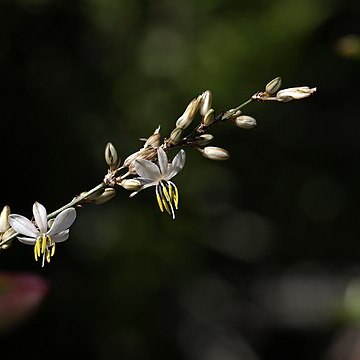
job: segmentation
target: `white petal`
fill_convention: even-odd
[[[25,244],[30,245],[34,245],[36,241],[36,238],[22,237],[17,237],[19,241]]]
[[[69,230],[66,230],[61,232],[57,234],[56,234],[51,237],[54,242],[57,243],[62,242],[68,239],[69,237]]]
[[[186,158],[186,154],[184,150],[183,149],[179,151],[179,152],[174,158],[171,165],[169,167],[169,171],[167,177],[166,175],[166,180],[170,180],[172,178],[180,172],[184,166]]]
[[[53,223],[50,229],[47,234],[50,236],[52,236],[61,232],[68,229],[72,224],[75,220],[76,216],[76,212],[74,208],[70,208],[63,211],[59,214],[58,214]]]
[[[148,160],[142,159],[140,159],[135,161],[135,169],[137,173],[140,177],[154,181],[160,178],[161,176],[160,171],[158,166],[152,162]]]
[[[45,207],[41,204],[37,202],[35,202],[33,206],[33,216],[34,214],[35,221],[40,231],[40,233],[46,233],[47,229],[47,213]]]
[[[8,220],[9,218],[9,223],[14,230],[20,234],[35,238],[37,238],[38,237],[40,233],[33,223],[28,219],[24,216],[15,214],[10,214]]]
[[[157,152],[158,156],[158,160],[160,171],[162,175],[166,175],[168,168],[168,159],[166,154],[164,150],[160,147],[159,147]]]

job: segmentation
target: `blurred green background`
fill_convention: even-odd
[[[32,248],[15,242],[7,252],[1,253],[1,271],[11,274],[34,274],[43,277],[49,286],[47,296],[30,318],[0,331],[0,358],[61,359],[68,357],[91,360],[125,359],[234,360],[360,359],[360,311],[359,160],[360,6],[358,1],[326,0],[259,0],[255,2],[228,0],[78,0],[61,1],[39,0],[0,0],[0,97],[2,173],[1,206],[10,204],[12,212],[31,216],[31,206],[36,199],[52,211],[101,181],[107,169],[102,155],[107,141],[112,141],[123,159],[142,145],[138,138],[149,136],[160,123],[166,137],[190,100],[207,89],[211,89],[216,113],[238,105],[276,76],[283,76],[283,88],[294,86],[318,86],[318,93],[309,99],[288,103],[253,103],[244,112],[256,118],[259,126],[249,131],[226,124],[214,128],[215,144],[231,152],[228,162],[215,162],[202,158],[197,151],[188,151],[185,169],[174,179],[180,191],[180,208],[175,221],[159,212],[152,188],[129,200],[127,191],[120,191],[110,203],[80,209],[69,240],[60,246],[50,265],[43,269],[33,261]]]

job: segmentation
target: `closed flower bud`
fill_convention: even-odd
[[[235,119],[235,124],[239,127],[245,129],[250,129],[256,126],[257,125],[256,121],[253,117],[245,115],[241,115]]]
[[[200,98],[196,98],[191,101],[187,107],[184,113],[180,116],[176,122],[176,127],[181,129],[185,129],[190,125],[199,109],[200,102],[201,100]]]
[[[93,203],[98,205],[101,204],[105,203],[112,199],[116,194],[116,191],[112,188],[106,188],[103,193],[93,200]]]
[[[212,95],[210,90],[206,90],[201,96],[200,94],[200,112],[201,116],[205,116],[212,106]]]
[[[10,227],[8,220],[8,216],[10,215],[10,207],[6,205],[2,210],[0,216],[0,233],[5,233]]]
[[[287,102],[295,99],[296,100],[305,98],[313,94],[316,90],[316,88],[310,88],[306,86],[302,87],[297,87],[280,90],[276,95],[277,100],[281,102]]]
[[[229,153],[224,149],[218,147],[214,147],[211,146],[207,147],[206,147],[203,149],[201,151],[204,157],[213,160],[227,160],[229,157]]]
[[[265,89],[268,94],[270,95],[274,94],[280,89],[281,85],[281,79],[280,77],[276,77],[276,78],[272,80],[267,84]]]
[[[206,114],[203,119],[203,124],[207,127],[211,125],[214,121],[215,117],[214,119],[214,109],[209,109],[209,110]]]
[[[121,186],[125,189],[131,191],[136,191],[140,189],[141,187],[141,183],[139,180],[133,179],[125,179],[121,181],[120,181],[119,185]]]
[[[204,134],[197,137],[192,141],[191,142],[192,145],[200,146],[204,146],[210,143],[214,138],[214,136],[210,134]]]
[[[120,161],[119,156],[118,158],[117,152],[115,148],[112,144],[111,142],[108,142],[105,148],[105,160],[111,171],[112,171],[118,168]]]
[[[171,133],[169,140],[169,143],[173,145],[175,145],[181,140],[182,134],[182,129],[180,128],[175,128]]]

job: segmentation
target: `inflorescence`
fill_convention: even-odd
[[[230,157],[228,151],[220,147],[208,146],[215,137],[208,130],[218,123],[230,122],[243,129],[250,129],[256,126],[256,120],[252,117],[242,113],[242,109],[251,102],[262,102],[269,101],[286,102],[305,98],[313,94],[317,90],[306,86],[281,89],[281,78],[277,77],[267,84],[264,91],[255,93],[250,99],[235,108],[222,112],[217,115],[212,107],[212,94],[208,89],[189,103],[184,112],[177,120],[174,128],[168,137],[162,140],[159,125],[148,138],[143,139],[144,145],[125,159],[122,164],[114,145],[109,142],[105,148],[105,160],[108,166],[108,170],[102,182],[90,190],[80,194],[67,204],[48,215],[44,206],[36,201],[33,206],[33,219],[28,219],[24,216],[10,213],[10,207],[6,205],[0,213],[0,250],[4,250],[9,247],[15,237],[22,243],[34,246],[34,254],[35,260],[41,260],[42,266],[51,259],[55,252],[55,244],[69,239],[69,229],[76,217],[76,207],[88,204],[102,204],[112,199],[116,194],[117,189],[122,188],[131,192],[130,197],[149,187],[154,186],[158,205],[161,211],[166,211],[174,220],[179,204],[179,195],[178,188],[172,180],[184,167],[186,156],[184,149],[195,148],[206,158],[212,160],[226,160]],[[169,163],[167,152],[173,148],[179,148],[179,151]],[[198,113],[201,120],[192,131],[185,132],[194,121]]]

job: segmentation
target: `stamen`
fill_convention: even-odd
[[[170,202],[170,200],[171,202],[170,197],[165,185],[164,185],[162,181],[160,182],[162,189],[163,193],[167,201]]]
[[[55,252],[55,242],[53,242],[51,249],[51,257],[54,256]]]
[[[159,207],[162,213],[164,211],[163,206],[161,201],[161,197],[160,197],[158,189],[158,184],[156,187],[156,196]]]
[[[172,199],[173,199],[176,210],[178,210],[178,201],[179,199],[178,190],[176,186],[173,182],[169,181],[169,185],[170,183],[174,189],[174,193]]]
[[[165,198],[163,197],[162,196],[162,201],[165,208],[169,215],[173,215],[172,214],[169,207],[167,202]]]

